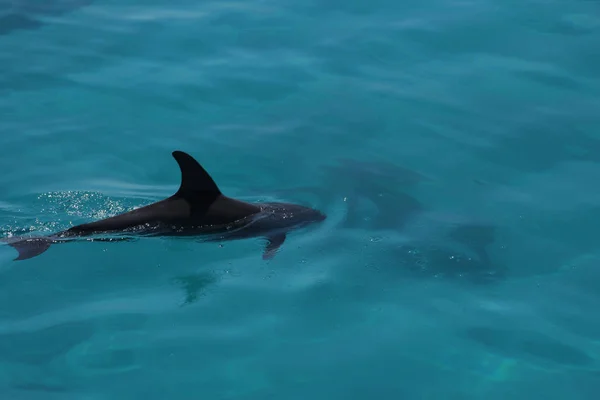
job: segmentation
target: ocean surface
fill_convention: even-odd
[[[0,0],[0,236],[45,234],[117,214],[171,196],[179,187],[180,171],[170,152],[180,149],[194,156],[209,172],[226,195],[249,201],[286,201],[317,208],[329,216],[323,223],[290,234],[274,260],[262,260],[263,239],[204,244],[192,239],[146,239],[122,243],[77,242],[52,247],[39,257],[15,262],[16,250],[0,244],[0,398],[13,400],[196,399],[461,399],[598,399],[600,381],[600,2],[589,0],[304,0],[191,1],[143,0]]]

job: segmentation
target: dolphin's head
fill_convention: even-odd
[[[288,218],[292,219],[296,223],[312,223],[321,222],[326,219],[326,215],[322,212],[316,209],[299,205],[286,205],[285,210],[283,214],[283,218]]]
[[[308,219],[313,222],[320,222],[324,221],[327,217],[324,213],[318,210],[310,208],[307,208]]]
[[[271,221],[277,221],[276,224],[280,226],[297,227],[324,221],[326,219],[326,215],[322,212],[316,209],[297,204],[281,203],[266,203],[262,206],[266,208],[262,209],[275,218]]]

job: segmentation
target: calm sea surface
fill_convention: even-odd
[[[248,201],[277,200],[317,207],[329,216],[323,224],[291,234],[273,261],[262,261],[263,241],[258,239],[210,244],[188,239],[145,239],[129,243],[73,243],[55,246],[37,258],[15,262],[16,250],[0,245],[0,398],[9,400],[200,399],[376,399],[597,400],[600,389],[600,2],[589,0],[366,0],[128,1],[106,0],[0,0],[0,236],[48,233],[117,214],[170,196],[179,186],[180,172],[170,152],[183,149],[204,165],[225,194]]]

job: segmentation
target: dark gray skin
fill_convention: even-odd
[[[19,256],[14,260],[22,260],[34,257],[44,252],[53,244],[82,239],[93,241],[111,241],[132,240],[131,236],[200,236],[206,241],[221,241],[260,237],[267,238],[267,244],[262,259],[271,259],[285,241],[288,232],[326,219],[325,215],[317,210],[299,205],[284,203],[249,203],[230,198],[223,195],[211,177],[193,157],[181,151],[171,153],[179,165],[182,178],[179,190],[171,197],[123,214],[93,222],[76,226],[49,236],[26,238],[22,237],[1,239],[19,251]],[[117,235],[110,238],[94,238],[101,234]]]

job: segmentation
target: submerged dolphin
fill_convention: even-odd
[[[17,250],[19,254],[15,260],[22,260],[34,257],[46,251],[52,244],[66,242],[83,238],[93,241],[131,240],[131,238],[118,238],[120,234],[147,236],[203,236],[206,241],[215,241],[241,239],[253,237],[263,237],[267,239],[267,244],[263,254],[263,259],[271,259],[286,239],[286,234],[291,230],[325,220],[326,216],[318,210],[294,204],[269,202],[265,203],[248,203],[224,196],[211,177],[193,157],[181,151],[176,151],[172,153],[181,170],[181,182],[179,190],[171,197],[119,215],[97,221],[76,226],[49,236],[5,238],[1,239]],[[117,238],[90,238],[99,234],[116,234]]]

